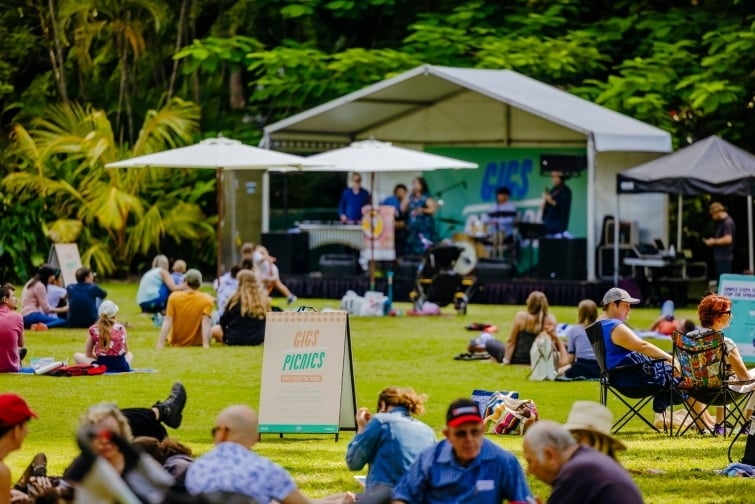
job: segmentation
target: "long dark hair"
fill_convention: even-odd
[[[42,282],[46,289],[50,276],[57,276],[60,270],[57,270],[48,264],[43,264],[33,278],[29,282],[26,287],[31,288],[38,282]]]
[[[424,177],[417,177],[414,179],[418,182],[421,187],[421,195],[426,195],[430,193],[429,188],[427,183]]]

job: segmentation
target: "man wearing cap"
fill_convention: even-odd
[[[182,291],[176,291],[168,299],[166,314],[158,340],[157,349],[163,348],[166,342],[172,346],[202,346],[209,349],[210,343],[210,318],[214,302],[212,297],[199,291],[202,281],[202,274],[197,269],[189,269],[185,276],[185,283],[189,289]]]
[[[632,370],[611,374],[611,384],[621,391],[622,388],[657,387],[658,391],[654,396],[653,409],[656,414],[656,424],[663,426],[665,420],[663,416],[671,401],[680,404],[682,400],[678,393],[669,398],[669,386],[673,383],[672,356],[666,352],[636,335],[625,323],[628,318],[632,305],[641,301],[632,297],[626,290],[614,287],[607,291],[602,300],[603,312],[596,323],[600,323],[605,347],[606,366],[609,371],[622,366],[635,366]],[[693,407],[703,413],[697,426],[701,429],[712,429],[715,422],[701,403],[695,401]],[[642,366],[637,365],[647,363],[652,360],[662,361]]]
[[[393,503],[429,504],[456,503],[498,504],[506,500],[513,503],[534,502],[521,466],[513,455],[484,437],[485,428],[476,402],[469,399],[459,399],[451,403],[447,412],[447,426],[444,432],[445,439],[420,454],[394,490]]]
[[[611,457],[582,444],[578,444],[567,428],[555,422],[544,420],[532,426],[524,436],[523,445],[524,455],[528,465],[528,472],[553,488],[547,503],[562,504],[600,504],[609,502],[613,504],[641,504],[643,500],[641,493],[626,471]]]
[[[10,470],[3,462],[4,458],[10,453],[21,448],[24,440],[28,434],[28,422],[37,416],[20,396],[8,393],[9,394],[0,394],[0,496],[0,501],[8,502],[4,496],[14,496],[15,490],[11,490],[11,475]]]
[[[108,295],[106,291],[94,283],[94,274],[89,268],[83,267],[76,270],[75,276],[77,282],[66,287],[69,308],[66,323],[66,327],[73,328],[88,328],[97,321],[98,315],[98,303]]]
[[[734,243],[736,231],[736,227],[734,222],[727,212],[727,209],[719,202],[712,202],[709,208],[709,214],[716,224],[714,236],[703,240],[706,246],[713,248],[714,262],[716,269],[717,275],[726,274],[731,273],[734,256]]]
[[[24,327],[22,315],[16,311],[17,305],[17,299],[15,295],[15,287],[11,284],[6,284],[0,287],[0,372],[18,372],[21,368],[21,360],[26,351],[24,347]]]

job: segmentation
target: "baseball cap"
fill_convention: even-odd
[[[113,301],[107,300],[101,303],[97,313],[101,316],[104,315],[108,317],[108,318],[112,318],[116,316],[116,315],[119,310],[119,308]]]
[[[631,297],[627,291],[623,289],[614,287],[608,290],[605,294],[602,301],[602,306],[605,306],[613,302],[619,301],[623,301],[632,304],[636,304],[640,302],[640,300],[636,298]]]
[[[458,399],[450,404],[446,417],[447,426],[455,427],[468,422],[482,423],[483,420],[480,414],[478,405],[475,401],[468,399]]]
[[[200,271],[192,268],[187,271],[184,278],[185,283],[191,286],[198,287],[202,282],[202,275]]]
[[[0,394],[0,426],[8,427],[17,425],[32,418],[37,418],[37,414],[31,410],[25,400],[16,394],[7,393],[5,394]]]

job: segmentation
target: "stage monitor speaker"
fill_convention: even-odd
[[[586,280],[586,238],[563,239],[545,238],[539,240],[538,265],[538,276],[543,279],[564,280]]]
[[[307,274],[309,271],[309,237],[307,232],[294,233],[278,232],[268,232],[261,235],[261,244],[267,248],[271,256],[278,258],[276,264],[278,267],[280,274]]]

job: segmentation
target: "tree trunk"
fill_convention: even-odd
[[[53,0],[48,0],[48,10],[50,17],[50,30],[53,40],[54,52],[52,47],[49,49],[52,68],[56,81],[58,85],[61,98],[64,103],[69,103],[69,98],[67,90],[67,86],[65,76],[64,61],[62,51],[58,34],[56,16]]]
[[[179,23],[177,29],[177,33],[174,54],[180,50],[183,40],[183,32],[185,27],[187,14],[187,0],[182,0],[179,17]],[[172,72],[171,74],[167,96],[168,102],[172,98],[177,72],[179,61],[174,58]]]
[[[243,109],[245,105],[244,90],[242,79],[242,71],[240,70],[235,70],[230,73],[229,80],[230,106],[232,110],[238,110]]]

